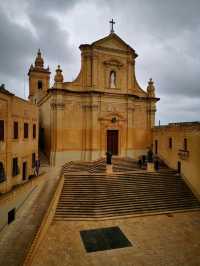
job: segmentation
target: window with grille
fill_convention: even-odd
[[[36,136],[36,124],[33,124],[33,137],[35,140]]]
[[[4,141],[4,120],[0,120],[0,141]]]
[[[187,151],[188,149],[187,140],[188,139],[184,138],[184,151]]]
[[[0,163],[0,183],[6,180],[5,172],[3,163],[1,161]]]
[[[15,176],[19,174],[18,159],[19,158],[13,158],[12,173],[13,176]]]
[[[169,141],[169,148],[172,149],[172,138],[170,136]]]
[[[28,138],[28,123],[24,123],[24,138]]]
[[[14,139],[18,139],[18,122],[15,121],[13,126],[14,128]]]

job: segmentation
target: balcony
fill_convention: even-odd
[[[189,157],[189,151],[187,150],[182,150],[180,149],[178,153],[179,158],[183,160],[187,160]]]

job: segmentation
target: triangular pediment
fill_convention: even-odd
[[[131,47],[122,40],[117,34],[113,33],[112,33],[107,36],[106,37],[96,41],[97,42],[92,43],[92,46],[95,47],[101,47],[106,48],[117,49],[125,51],[134,51]]]

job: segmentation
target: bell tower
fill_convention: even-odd
[[[44,67],[44,61],[42,57],[40,49],[39,48],[35,61],[35,66],[31,65],[28,73],[29,79],[29,100],[33,103],[37,104],[45,95],[47,92],[47,91],[49,88],[50,74],[49,67],[45,68]]]

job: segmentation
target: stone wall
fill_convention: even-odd
[[[29,175],[33,174],[32,159],[32,154],[35,153],[36,160],[38,156],[38,129],[39,125],[38,120],[38,107],[34,105],[29,102],[17,97],[13,95],[8,95],[4,93],[0,93],[0,120],[4,120],[4,140],[0,142],[0,162],[3,163],[5,174],[6,180],[0,183],[0,192],[3,193],[9,191],[12,187],[20,184],[28,180]],[[17,175],[13,175],[13,158],[18,158],[18,166],[19,170]],[[22,177],[23,173],[22,169],[22,165],[25,161],[27,164],[27,168],[24,181]],[[28,137],[24,139],[24,123],[28,123]],[[15,139],[14,134],[14,122],[18,122],[18,135]],[[33,138],[33,125],[35,125],[36,129],[35,133],[37,134]]]
[[[178,169],[178,162],[181,167],[181,173],[196,194],[200,195],[200,147],[200,123],[196,122],[192,123],[176,123],[170,124],[166,126],[156,127],[153,131],[154,154],[156,151],[155,143],[157,140],[157,152],[158,156],[166,162],[169,167],[176,169]],[[170,144],[170,137],[171,139],[171,147]]]
[[[137,56],[134,50],[121,39],[118,35],[112,33],[107,36],[91,44],[84,44],[80,46],[81,54],[81,69],[77,78],[71,82],[63,82],[64,79],[60,65],[56,71],[54,79],[55,83],[47,92],[48,94],[39,102],[40,112],[40,125],[44,129],[45,153],[49,158],[51,165],[61,165],[68,161],[75,160],[95,160],[99,158],[104,157],[107,150],[107,130],[118,130],[118,156],[123,157],[131,157],[136,159],[148,149],[152,141],[152,134],[151,129],[154,125],[157,98],[155,96],[155,88],[151,79],[146,92],[139,85],[136,79],[135,70],[135,60]]]

